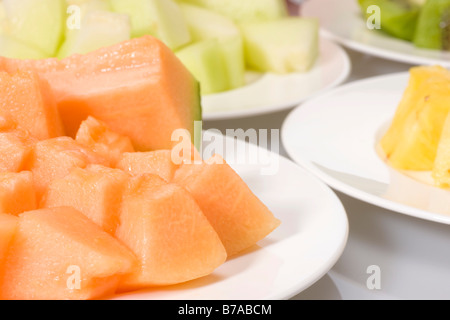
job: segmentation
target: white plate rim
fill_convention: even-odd
[[[450,215],[435,213],[384,198],[377,196],[348,185],[325,173],[319,168],[302,156],[298,156],[295,150],[287,141],[291,138],[287,135],[288,129],[287,129],[295,119],[297,113],[303,111],[311,109],[321,100],[330,98],[353,87],[375,83],[391,78],[402,78],[409,77],[409,72],[400,72],[387,75],[382,75],[354,81],[341,86],[320,97],[312,99],[305,104],[294,109],[286,118],[282,126],[282,132],[281,137],[284,148],[291,159],[310,172],[321,180],[333,189],[356,199],[373,205],[382,208],[398,213],[424,220],[443,224],[450,225]]]
[[[338,44],[336,42],[320,35],[320,42],[334,49],[336,55],[340,56],[342,63],[343,70],[331,83],[317,91],[312,93],[311,94],[300,99],[284,102],[277,105],[267,105],[259,107],[237,109],[233,109],[229,111],[203,112],[203,121],[212,121],[227,120],[239,118],[245,118],[264,115],[276,112],[279,112],[291,109],[316,95],[318,95],[339,85],[346,81],[350,75],[352,67],[350,58],[345,50]],[[219,97],[224,96],[236,90],[245,90],[245,87],[244,87],[225,92],[209,95],[212,97]],[[208,96],[202,97],[202,105],[208,97]]]
[[[324,183],[318,179],[311,173],[303,169],[287,158],[264,149],[264,151],[271,157],[277,157],[280,161],[280,169],[283,165],[288,165],[290,169],[294,169],[305,178],[309,179],[315,184],[315,188],[321,192],[321,199],[326,198],[332,203],[333,211],[328,213],[330,217],[335,216],[334,222],[339,221],[339,229],[333,224],[333,228],[339,236],[329,240],[327,245],[333,247],[332,254],[326,257],[322,257],[320,266],[309,270],[310,271],[307,277],[304,281],[296,281],[294,278],[287,289],[287,287],[282,291],[272,292],[263,300],[288,300],[310,287],[328,273],[337,262],[345,250],[349,234],[349,224],[346,211],[343,205],[335,193]],[[145,293],[132,293],[110,297],[113,299],[128,300],[143,300],[147,299]],[[261,147],[244,142],[237,143],[243,143],[254,150],[260,150]],[[224,139],[229,139],[231,138],[215,133],[205,133]],[[210,300],[209,296],[200,299],[203,300]],[[322,239],[322,234],[317,233],[317,237]],[[266,238],[270,240],[271,234]],[[189,297],[183,297],[182,299],[189,299]],[[324,245],[321,241],[320,248]],[[276,212],[273,213],[277,216]],[[233,164],[229,164],[233,167]]]
[[[341,36],[328,29],[322,25],[321,28],[321,35],[346,47],[353,50],[388,60],[415,65],[429,65],[440,64],[448,68],[450,67],[450,60],[431,58],[411,54],[403,53],[367,44]],[[411,46],[411,49],[422,50],[424,53],[425,51],[436,52],[433,50],[415,48],[414,45],[403,40],[392,38],[389,40],[406,43]],[[308,12],[308,2],[305,2],[304,7],[304,11]],[[308,14],[316,15],[315,12],[309,12]],[[334,1],[332,0],[322,0],[325,1]]]

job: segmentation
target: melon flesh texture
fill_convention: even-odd
[[[107,160],[99,156],[88,148],[81,145],[69,137],[60,137],[52,139],[40,141],[34,146],[32,154],[25,167],[33,173],[34,183],[38,201],[40,201],[48,186],[53,180],[65,177],[75,168],[84,168],[90,164],[98,164],[103,165],[107,164]]]
[[[129,137],[138,151],[168,149],[172,147],[171,135],[176,129],[188,129],[193,135],[194,121],[201,120],[202,115],[198,83],[169,48],[156,38],[149,36],[144,36],[83,55],[74,55],[62,60],[53,59],[35,60],[16,60],[0,58],[0,67],[9,70],[15,70],[19,68],[36,70],[52,87],[66,132],[69,136],[74,137],[81,123],[90,115],[106,123],[111,130]]]
[[[172,0],[110,0],[114,11],[128,15],[131,19],[132,29],[131,31],[132,37],[141,37],[147,35],[155,36],[165,43],[168,47],[174,50],[190,42],[191,36],[185,19],[177,2]]]
[[[57,55],[58,58],[64,58],[73,54],[84,54],[95,50],[122,42],[130,39],[131,28],[130,24],[129,17],[126,15],[105,11],[89,11],[83,16],[79,29],[74,29],[66,33],[66,38]]]
[[[19,218],[15,216],[8,214],[0,214],[0,284],[2,281],[3,275],[5,262],[11,242],[16,232],[18,225]]]
[[[113,294],[122,275],[133,270],[136,263],[136,258],[127,248],[109,234],[103,231],[85,216],[73,208],[67,207],[44,209],[24,213],[19,216],[19,226],[11,244],[6,261],[4,278],[0,285],[0,299],[9,300],[77,300],[98,299]]]
[[[0,174],[0,213],[5,213],[15,215],[28,211],[37,209],[37,202],[32,173],[27,171],[23,171],[19,173],[5,172]]]
[[[9,58],[26,59],[41,59],[48,58],[49,55],[32,46],[14,38],[5,34],[0,33],[0,56]]]
[[[272,72],[282,74],[294,72],[304,72],[310,70],[317,59],[319,52],[319,23],[317,19],[313,18],[290,17],[274,21],[266,22],[247,22],[241,23],[241,28],[244,40],[246,61],[249,68],[257,71],[266,72]]]
[[[76,136],[75,140],[79,143],[89,148],[95,153],[108,160],[108,166],[114,167],[121,158],[123,153],[131,153],[135,151],[130,139],[123,135],[118,134],[109,129],[106,124],[92,117],[87,117],[89,118],[82,122]]]
[[[194,200],[186,190],[174,184],[169,184],[156,175],[147,174],[132,179],[123,198],[120,225],[115,235],[135,253],[141,263],[138,270],[124,277],[121,283],[119,291],[125,291],[148,287],[175,284],[184,282],[208,275],[226,261],[226,252],[218,236]]]
[[[204,95],[222,92],[231,89],[227,77],[227,73],[219,40],[215,39],[211,39],[194,43],[185,47],[176,53],[177,56],[186,67],[200,83],[201,93]]]
[[[121,203],[121,197],[128,180],[128,175],[120,170],[97,165],[89,165],[85,169],[75,168],[64,178],[53,180],[50,184],[46,193],[40,205],[41,208],[47,208],[68,206],[76,209],[85,215],[105,231],[113,235],[117,227],[119,220],[119,211]]]
[[[15,72],[11,74],[0,70],[0,110],[16,123],[18,129],[26,130],[37,139],[42,140],[64,135],[64,131],[60,117],[57,109],[56,102],[51,89],[46,80],[42,79],[35,72]]]
[[[172,180],[174,174],[178,167],[172,160],[172,150],[156,150],[158,151],[144,152],[124,153],[121,158],[116,167],[124,171],[133,176],[137,176],[145,174],[153,174],[157,175],[168,182]]]
[[[241,33],[238,27],[234,21],[222,15],[210,10],[198,6],[181,3],[180,6],[186,19],[193,42],[197,42],[212,39],[217,39],[219,43],[216,45],[220,47],[223,63],[225,67],[225,76],[228,81],[229,90],[243,86],[245,83],[245,63],[243,42]]]
[[[220,1],[214,0],[182,0],[180,1],[196,5],[215,11],[228,17],[236,21],[264,21],[280,19],[287,16],[287,8],[285,0],[224,0]]]
[[[3,0],[6,20],[6,26],[4,32],[8,35],[42,51],[49,57],[54,56],[63,39],[64,25],[66,19],[65,10],[65,0]]]
[[[221,156],[217,155],[200,164],[183,164],[176,172],[173,182],[185,187],[192,195],[218,234],[227,251],[228,256],[234,255],[254,245],[264,238],[279,226],[280,222],[252,191],[241,178],[225,161]]]
[[[8,214],[0,213],[0,276],[2,273],[3,269],[2,267],[8,252],[9,246],[12,239],[15,234],[18,224],[18,217]]]
[[[6,132],[0,132],[0,172],[18,172],[23,170],[31,154],[33,146],[36,141],[35,139],[31,138],[27,132],[20,130],[9,130]],[[2,131],[2,127],[0,124],[0,131]]]

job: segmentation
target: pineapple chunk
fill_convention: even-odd
[[[450,188],[450,115],[448,115],[445,121],[441,136],[433,169],[432,174],[433,179],[435,180],[436,186],[443,188]]]
[[[409,84],[400,103],[390,128],[380,142],[389,164],[394,168],[403,170],[432,171],[444,122],[450,110],[450,72],[441,67],[432,66],[430,67],[416,67],[411,69],[411,76]]]

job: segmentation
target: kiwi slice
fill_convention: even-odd
[[[420,6],[411,0],[359,0],[360,6],[367,18],[371,15],[367,11],[368,6],[377,5],[380,9],[381,15],[380,20],[381,26],[381,30],[394,37],[409,41],[413,40],[415,33],[416,26],[420,11]]]
[[[418,47],[429,49],[444,50],[450,50],[450,0],[428,0],[422,8],[418,21],[416,32],[414,39],[414,44]]]

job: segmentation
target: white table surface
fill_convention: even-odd
[[[331,300],[422,299],[450,299],[450,226],[430,222],[406,216],[364,203],[337,192],[346,209],[349,220],[350,232],[346,249],[336,265],[321,279],[308,289],[294,297],[295,300]],[[411,66],[366,55],[346,49],[352,61],[352,73],[347,82],[384,74],[407,71]],[[289,111],[250,118],[221,121],[207,121],[204,125],[204,129],[216,128],[223,132],[227,129],[280,129],[283,122]],[[367,273],[367,268],[373,265],[379,266],[381,271],[381,288],[377,290],[368,290],[366,282],[371,275]],[[280,153],[287,156],[282,147]]]

